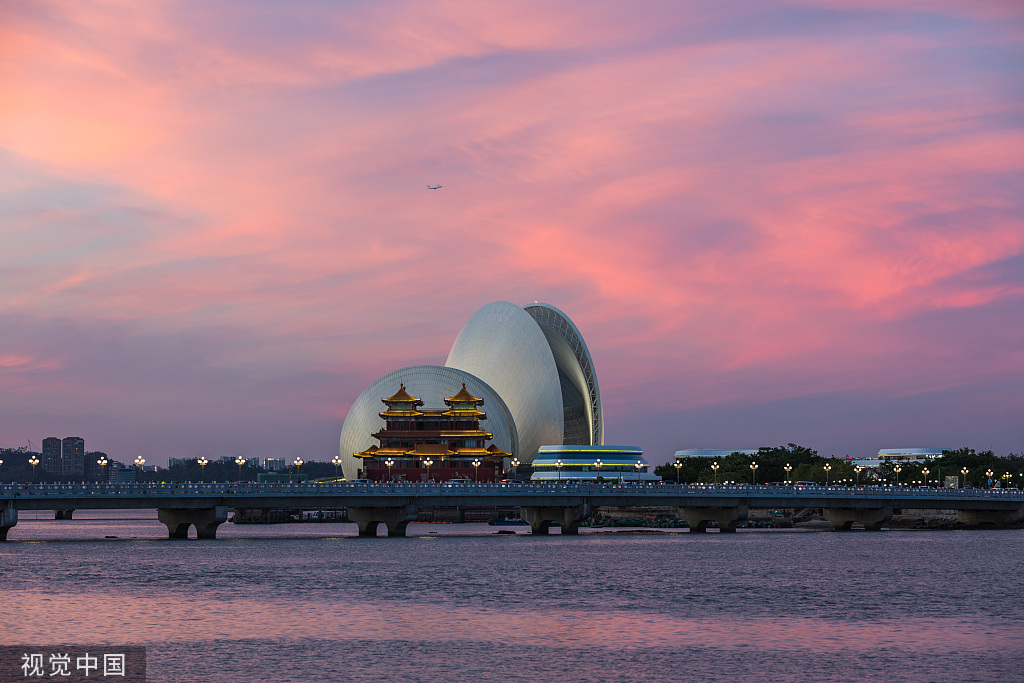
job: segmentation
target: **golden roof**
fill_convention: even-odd
[[[464,382],[460,391],[455,396],[444,399],[444,402],[449,405],[453,403],[466,403],[483,404],[484,400],[474,396],[468,392],[468,391]]]
[[[411,403],[418,406],[422,406],[423,402],[421,399],[413,397],[407,392],[402,382],[398,391],[394,395],[381,401],[387,404],[394,403]]]

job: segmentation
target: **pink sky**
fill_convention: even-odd
[[[368,383],[398,366],[442,362],[464,321],[488,301],[550,302],[571,316],[589,343],[600,381],[609,443],[643,446],[654,463],[682,448],[750,448],[794,442],[841,456],[904,446],[993,448],[999,454],[1024,451],[1024,12],[1017,2],[892,2],[870,1],[628,3],[322,2],[75,2],[7,3],[0,15],[0,444],[11,448],[71,434],[121,460],[223,455],[333,457],[346,409]]]

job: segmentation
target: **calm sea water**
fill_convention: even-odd
[[[0,644],[137,644],[147,646],[150,681],[921,681],[1024,681],[1024,531],[742,532],[737,534],[609,533],[541,537],[496,535],[487,525],[412,525],[406,539],[360,539],[351,524],[221,526],[217,541],[167,541],[153,511],[127,513],[76,513],[81,519],[55,522],[25,513],[0,550]]]

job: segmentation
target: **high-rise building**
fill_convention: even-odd
[[[265,458],[263,468],[268,471],[277,471],[284,470],[286,466],[285,458]]]
[[[84,477],[85,473],[85,456],[84,439],[77,437],[65,437],[62,442],[61,469],[61,474],[68,476]]]
[[[44,472],[58,475],[62,473],[62,467],[61,440],[56,437],[48,437],[43,439],[42,444],[41,464]]]

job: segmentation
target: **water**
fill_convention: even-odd
[[[1022,531],[863,532],[825,533],[748,531],[737,534],[591,533],[575,536],[494,535],[498,529],[484,525],[411,525],[407,539],[360,539],[351,524],[221,526],[217,541],[168,541],[153,512],[75,514],[97,518],[59,522],[23,516],[0,551],[0,644],[94,643],[147,645],[150,681],[666,681],[1011,681],[1024,679]]]

